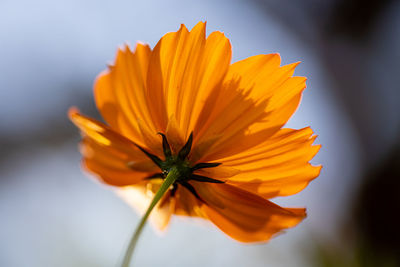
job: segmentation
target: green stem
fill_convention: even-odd
[[[164,194],[177,179],[178,177],[178,171],[174,166],[169,172],[167,176],[159,189],[156,193],[149,206],[138,225],[131,239],[126,251],[121,267],[128,267],[130,262],[137,242],[151,212],[156,205],[163,196]]]

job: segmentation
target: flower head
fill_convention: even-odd
[[[98,177],[100,181],[118,188],[118,193],[135,206],[146,206],[170,171],[174,169],[178,177],[159,203],[152,217],[160,228],[167,226],[171,214],[206,218],[231,237],[242,242],[252,242],[265,241],[282,230],[297,225],[306,215],[304,208],[283,208],[269,201],[273,197],[292,195],[304,189],[310,181],[318,176],[321,167],[312,166],[309,162],[321,147],[313,144],[316,137],[310,127],[298,130],[282,128],[298,106],[307,78],[292,76],[297,63],[280,66],[280,54],[257,55],[231,64],[231,44],[222,32],[213,32],[206,38],[205,23],[200,22],[190,32],[183,24],[178,31],[165,34],[153,49],[139,42],[133,52],[128,46],[119,49],[114,64],[97,77],[94,91],[96,104],[107,124],[102,123],[82,115],[73,107],[68,115],[83,133],[81,148],[85,168]]]

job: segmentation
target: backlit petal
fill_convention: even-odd
[[[234,63],[230,68],[226,78],[228,80],[240,77],[240,83],[239,87],[250,93],[251,98],[257,101],[268,100],[267,111],[268,115],[265,126],[271,127],[275,125],[283,126],[294,112],[299,103],[301,94],[305,87],[305,77],[293,77],[294,69],[300,63],[294,63],[280,67],[280,58],[279,54],[271,54],[267,55],[261,55],[250,57],[244,60]]]
[[[152,109],[155,117],[160,120],[159,124],[164,130],[167,125],[167,120],[171,115],[175,115],[177,124],[185,140],[187,139],[190,133],[196,126],[196,120],[203,107],[203,102],[208,98],[210,94],[222,81],[228,69],[231,56],[230,44],[227,38],[221,33],[216,32],[205,38],[205,23],[200,22],[189,32],[183,24],[179,31],[166,34],[154,48],[149,66],[148,82],[150,97],[153,102]]]
[[[111,128],[139,144],[143,143],[143,133],[140,129],[138,122],[142,122],[141,126],[147,132],[151,132],[155,137],[156,127],[151,116],[148,105],[147,90],[146,83],[148,66],[151,53],[149,46],[138,43],[134,52],[127,46],[118,50],[116,59],[114,65],[109,67],[109,69],[99,75],[95,83],[95,96],[96,104],[102,115]]]
[[[194,195],[185,188],[181,186],[179,186],[177,190],[175,195],[176,203],[175,210],[175,214],[180,215],[206,218],[201,208],[202,204]]]
[[[246,93],[238,88],[238,81],[231,81],[223,84],[215,97],[213,111],[208,115],[208,119],[204,121],[204,125],[198,133],[199,139],[194,149],[193,153],[201,154],[199,161],[211,161],[214,159],[223,157],[220,155],[230,155],[229,150],[236,146],[238,142],[242,141],[250,126],[255,123],[262,120],[266,116],[265,109],[267,104],[265,100],[257,103],[249,97],[249,93]],[[197,152],[197,148],[207,147],[207,151],[203,148],[201,152]],[[248,142],[250,138],[245,141]],[[274,132],[269,133],[273,134]]]
[[[254,242],[267,241],[274,235],[287,228],[295,226],[305,218],[305,209],[287,209],[280,207],[265,199],[241,189],[227,184],[215,184],[191,182],[194,187],[201,198],[205,201],[205,205],[202,206],[202,210],[211,221],[223,231],[230,236],[235,239],[242,242]]]
[[[80,145],[81,151],[84,157],[83,161],[84,167],[97,176],[105,183],[116,186],[123,186],[137,183],[146,177],[151,173],[157,171],[157,167],[149,160],[143,154],[131,141],[115,132],[105,125],[99,122],[79,114],[77,110],[71,109],[69,113],[70,118],[80,129],[84,137]]]
[[[266,141],[247,151],[228,157],[223,160],[225,166],[235,168],[241,171],[236,175],[230,178],[227,182],[268,198],[276,196],[285,196],[294,194],[300,191],[309,184],[308,183],[319,175],[321,167],[312,166],[309,162],[320,149],[320,145],[312,145],[316,137],[310,128],[306,128],[299,130],[287,129],[283,129]]]
[[[305,87],[306,78],[302,77],[292,77],[294,70],[298,63],[291,64],[280,67],[280,58],[279,54],[271,54],[254,56],[232,64],[225,78],[225,84],[232,84],[232,81],[236,81],[236,84],[230,87],[227,94],[222,93],[220,99],[230,103],[225,109],[221,109],[220,113],[213,120],[214,125],[222,125],[215,130],[212,125],[207,129],[209,138],[213,135],[218,134],[224,131],[224,137],[212,146],[212,151],[204,155],[204,159],[211,160],[216,160],[223,157],[242,152],[256,145],[265,140],[278,131],[287,121],[296,109],[301,98],[301,94]],[[229,99],[229,95],[236,95],[242,97],[241,103],[239,107],[235,102]],[[224,122],[229,123],[230,128],[222,128]],[[235,115],[237,111],[243,112]]]

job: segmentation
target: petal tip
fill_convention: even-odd
[[[76,115],[80,113],[79,109],[77,107],[73,106],[69,108],[67,113],[70,120],[73,120]]]
[[[270,54],[274,57],[278,57],[277,58],[281,59],[281,56],[279,52],[274,52],[276,53],[272,53]]]

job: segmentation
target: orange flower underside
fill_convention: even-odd
[[[114,65],[99,75],[95,83],[95,102],[107,125],[86,117],[73,108],[69,112],[70,119],[79,127],[83,135],[81,146],[84,167],[105,183],[117,187],[119,194],[134,206],[144,209],[160,185],[163,179],[145,179],[160,170],[136,145],[163,159],[162,139],[158,132],[165,134],[171,146],[172,152],[176,154],[193,131],[193,146],[188,158],[192,166],[200,162],[217,162],[222,164],[216,167],[196,170],[195,174],[206,176],[225,183],[209,183],[190,180],[190,184],[196,191],[199,198],[183,187],[178,187],[174,196],[167,192],[151,216],[154,222],[162,229],[167,225],[172,214],[201,217],[209,220],[234,239],[244,242],[266,241],[282,230],[297,225],[306,215],[303,208],[282,208],[269,201],[272,197],[293,195],[306,187],[308,183],[319,175],[321,167],[312,166],[309,162],[321,147],[313,144],[316,137],[310,127],[298,130],[282,128],[298,106],[305,83],[305,77],[293,77],[294,70],[298,63],[280,66],[280,54],[259,55],[231,64],[231,44],[222,32],[213,32],[206,38],[205,23],[200,22],[189,32],[183,24],[177,32],[166,33],[152,50],[148,45],[138,43],[132,52],[128,46],[119,49]]]

